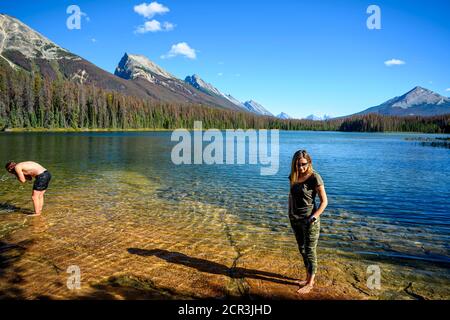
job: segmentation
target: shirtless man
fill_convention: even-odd
[[[32,196],[35,214],[33,215],[37,216],[41,215],[44,202],[44,195],[48,187],[49,183],[51,179],[51,174],[44,167],[39,164],[35,162],[29,161],[18,163],[12,162],[8,162],[5,167],[8,172],[16,176],[21,183],[25,183],[28,179],[30,182],[34,176],[35,179]]]

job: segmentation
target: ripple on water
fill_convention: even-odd
[[[291,277],[301,277],[304,271],[287,216],[287,189],[285,172],[274,178],[265,180],[241,167],[173,168],[157,157],[158,153],[146,154],[146,148],[134,149],[133,144],[120,144],[108,149],[120,159],[108,168],[108,162],[102,163],[96,171],[70,172],[57,171],[48,194],[45,212],[41,225],[35,220],[23,217],[19,210],[29,208],[30,184],[21,190],[12,179],[6,178],[0,186],[0,220],[0,232],[17,241],[33,238],[37,243],[28,247],[23,261],[18,261],[16,266],[27,280],[21,289],[29,293],[45,292],[58,297],[67,297],[66,290],[53,284],[56,278],[60,283],[68,263],[79,264],[87,283],[97,283],[114,275],[123,276],[131,274],[139,279],[150,279],[163,288],[176,288],[192,295],[199,287],[203,296],[217,296],[235,293],[248,287],[257,292],[287,292],[286,287],[273,280],[252,278],[249,274],[245,281],[232,279],[233,265],[250,270],[258,270]],[[327,176],[326,159],[320,159],[320,150],[316,150],[318,157],[317,168],[323,168],[323,176],[329,185],[330,205],[322,218],[322,232],[319,244],[320,271],[327,275],[319,280],[319,285],[329,286],[338,292],[338,283],[350,293],[359,292],[354,286],[364,290],[366,266],[376,263],[382,266],[383,278],[388,280],[384,293],[372,297],[410,297],[403,293],[406,282],[414,282],[414,290],[437,297],[449,297],[448,289],[448,225],[436,218],[430,220],[429,215],[406,203],[414,197],[405,190],[405,203],[396,206],[392,178],[379,187],[387,194],[384,198],[362,186],[337,185],[331,175]],[[364,163],[365,156],[373,160],[369,154],[355,160],[351,180],[359,179],[358,162]],[[348,174],[348,168],[336,166],[335,175]],[[337,153],[333,165],[345,160],[342,153]],[[435,213],[443,215],[443,207],[434,206]],[[101,156],[103,147],[104,142],[95,149]],[[389,154],[385,163],[395,165],[395,161],[390,162]],[[66,159],[75,168],[79,168],[72,160]],[[355,190],[351,193],[343,193],[342,189]],[[132,157],[143,160],[133,164]],[[126,170],[121,163],[127,163]]]

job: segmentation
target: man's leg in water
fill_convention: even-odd
[[[40,215],[42,211],[43,199],[43,195],[44,191],[41,191],[33,190],[32,197],[34,207],[35,215]],[[41,203],[42,201],[42,205]]]
[[[46,190],[45,190],[41,192],[40,197],[40,211],[42,214],[44,202],[44,197]]]

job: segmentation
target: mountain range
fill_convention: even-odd
[[[0,58],[4,59],[14,68],[18,67],[28,71],[37,70],[45,77],[53,79],[61,78],[85,84],[91,84],[103,89],[119,91],[124,94],[167,103],[177,103],[199,105],[205,105],[229,110],[251,112],[263,115],[273,115],[260,105],[252,101],[241,103],[230,95],[225,95],[211,85],[202,80],[199,76],[186,77],[185,81],[179,79],[151,61],[146,56],[125,53],[119,62],[114,74],[105,71],[79,56],[78,56],[59,46],[17,19],[5,14],[0,14]]]
[[[294,119],[292,117],[287,114],[283,112],[282,112],[276,116],[277,118],[286,120],[290,119]]]
[[[362,115],[371,113],[375,113],[383,115],[400,116],[427,116],[440,115],[450,113],[450,98],[438,94],[428,89],[418,86],[403,95],[391,99],[377,106],[371,107],[354,115]]]
[[[331,119],[331,116],[324,114],[323,116],[319,116],[312,114],[308,116],[303,119],[309,120],[318,121],[328,120]]]
[[[200,91],[211,96],[214,96],[222,99],[226,99],[227,101],[240,109],[261,115],[272,116],[274,115],[271,113],[261,105],[255,101],[251,100],[245,102],[241,102],[229,94],[225,94],[211,84],[206,82],[197,75],[195,73],[194,75],[185,77],[185,82],[189,84]]]
[[[371,114],[377,114],[389,116],[430,116],[441,115],[450,113],[450,98],[441,95],[428,89],[418,86],[417,86],[401,96],[399,96],[391,99],[379,105],[368,108],[360,112],[351,115],[339,117],[340,118],[345,118],[351,116]],[[311,114],[304,119],[318,121],[332,119],[329,115],[325,115],[322,117]]]
[[[29,71],[38,71],[45,77],[52,79],[63,79],[84,84],[93,85],[102,89],[118,91],[123,94],[158,102],[209,106],[228,110],[248,112],[255,114],[274,117],[274,115],[260,104],[251,99],[245,102],[240,101],[229,94],[223,93],[211,84],[206,82],[198,75],[187,76],[184,80],[179,79],[156,64],[143,55],[125,53],[119,62],[113,75],[77,55],[59,46],[17,19],[5,14],[0,14],[0,59],[4,59],[13,68],[19,68]],[[402,116],[411,115],[429,116],[450,113],[450,98],[442,96],[430,90],[420,87],[416,87],[405,94],[355,114],[360,115],[371,113]],[[321,118],[311,115],[306,119],[317,120],[324,120],[330,118],[326,116]],[[281,113],[277,117],[283,119],[291,119],[287,114]]]

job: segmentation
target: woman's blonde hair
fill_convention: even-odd
[[[312,174],[313,170],[313,167],[312,160],[310,156],[306,150],[298,150],[294,155],[292,159],[291,168],[291,173],[289,177],[290,179],[290,184],[292,185],[298,182],[299,180],[299,176],[300,176],[297,163],[299,163],[301,159],[306,159],[308,163],[308,167],[306,175],[307,174]]]

